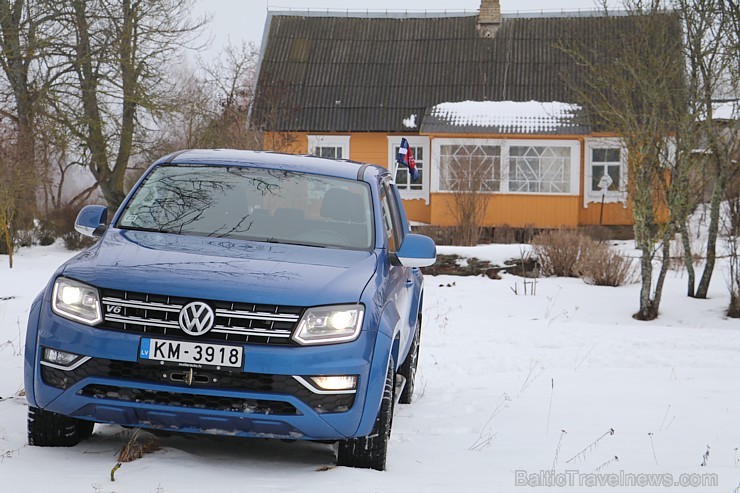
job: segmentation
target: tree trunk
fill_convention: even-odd
[[[23,14],[26,2],[22,0],[0,0],[0,28],[1,32],[0,45],[3,61],[2,65],[13,95],[16,111],[15,115],[18,134],[18,155],[27,185],[21,190],[19,199],[22,206],[14,224],[23,227],[30,227],[37,210],[36,189],[39,175],[35,158],[35,103],[29,83],[29,65],[36,53],[32,53],[34,40],[33,35],[34,30],[24,25]]]
[[[5,234],[6,242],[6,246],[8,251],[9,267],[11,269],[13,268],[14,264],[13,265],[14,259],[13,242],[12,237],[9,230],[6,230],[6,236]]]
[[[727,312],[727,316],[731,318],[740,318],[740,296],[735,295],[731,295],[730,304]]]
[[[136,112],[136,93],[138,81],[136,66],[137,31],[140,20],[137,1],[132,5],[131,0],[123,0],[122,4],[123,14],[122,30],[119,41],[120,45],[119,51],[123,98],[119,147],[109,183],[104,191],[108,204],[112,208],[117,208],[125,197],[125,175],[132,152]]]
[[[13,229],[11,226],[11,217],[6,209],[5,210],[0,211],[0,237],[4,238],[5,242],[5,246],[8,253],[9,263],[9,268],[13,268]],[[7,204],[0,204],[1,207],[5,208],[9,208],[13,205]]]
[[[627,155],[634,160],[629,169],[634,170],[635,183],[641,185],[632,187],[631,191],[634,219],[634,230],[637,247],[641,252],[641,280],[640,303],[639,311],[632,316],[637,320],[654,320],[657,316],[657,308],[652,297],[652,283],[653,265],[656,224],[654,206],[654,188],[646,185],[655,183],[652,153],[658,153],[648,148],[648,152],[633,152]],[[635,147],[637,149],[646,149],[647,145],[643,144]]]
[[[640,262],[641,270],[641,279],[640,302],[639,311],[633,315],[634,319],[646,321],[652,320],[657,317],[657,311],[653,305],[653,301],[651,297],[652,289],[652,274],[653,270],[652,259],[652,249],[648,246],[640,246],[642,254]]]
[[[716,258],[716,249],[720,215],[721,201],[725,186],[726,178],[723,165],[719,162],[719,156],[715,154],[716,175],[710,205],[710,219],[708,231],[708,235],[706,257],[706,264],[696,291],[696,298],[707,299],[708,290],[715,264]]]
[[[77,30],[77,50],[75,64],[80,80],[80,85],[84,119],[81,123],[86,129],[86,146],[90,152],[90,169],[93,175],[105,193],[104,185],[109,179],[111,173],[108,165],[106,140],[103,131],[103,123],[97,96],[98,81],[93,65],[94,56],[91,48],[86,8],[86,2],[82,0],[74,1],[75,23]]]
[[[667,233],[663,239],[662,250],[662,262],[653,296],[653,305],[655,318],[657,318],[659,313],[659,308],[662,298],[662,292],[664,284],[670,265],[670,239],[672,235]]]
[[[680,234],[683,246],[683,259],[687,274],[687,297],[695,297],[695,272],[693,264],[693,257],[691,248],[690,237],[687,225],[685,221],[683,221],[680,227]]]

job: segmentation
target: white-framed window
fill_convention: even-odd
[[[598,202],[604,202],[608,203],[621,202],[626,204],[627,192],[627,168],[626,149],[622,147],[620,140],[611,138],[599,138],[586,140],[585,159],[586,170],[584,180],[584,206],[587,207],[589,203]]]
[[[501,179],[501,146],[490,143],[457,143],[441,145],[439,158],[440,164],[440,190],[447,191],[469,191],[496,192],[500,191]]]
[[[562,195],[579,195],[581,144],[574,140],[530,140],[454,139],[442,138],[433,140],[433,165],[435,169],[432,186],[434,192],[451,192],[462,189],[477,189],[484,192],[502,193]]]
[[[551,194],[571,194],[572,158],[572,150],[570,146],[554,145],[519,145],[509,145],[509,180],[508,187],[510,192],[544,193]]]
[[[349,144],[350,140],[350,136],[329,135],[308,135],[308,146],[309,154],[322,157],[337,159],[350,159],[350,149]]]
[[[388,136],[388,170],[395,170],[394,181],[402,199],[422,199],[429,203],[429,152],[430,146],[428,137],[412,136]],[[417,168],[419,171],[419,180],[412,180],[408,168],[395,162],[402,138],[406,138],[413,153]]]

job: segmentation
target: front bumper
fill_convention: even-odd
[[[48,302],[37,301],[30,314],[26,358],[26,385],[31,405],[64,415],[101,422],[185,432],[321,440],[333,440],[368,434],[377,413],[381,392],[387,362],[384,358],[374,362],[373,355],[380,347],[381,354],[389,354],[390,341],[377,331],[363,331],[358,339],[350,343],[315,347],[294,347],[244,344],[244,367],[239,371],[195,370],[188,376],[189,369],[138,363],[137,358],[141,336],[86,326],[52,314]],[[313,391],[296,378],[310,375],[358,375],[355,394],[326,394]],[[86,356],[84,362],[72,369],[56,368],[40,363],[44,346]]]

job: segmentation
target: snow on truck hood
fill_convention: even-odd
[[[73,258],[64,266],[63,275],[102,288],[211,300],[303,306],[356,302],[376,268],[376,255],[372,252],[267,243],[228,239],[121,230],[110,228],[97,245]]]

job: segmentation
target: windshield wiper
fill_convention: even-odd
[[[135,226],[119,226],[120,229],[135,231],[149,232],[153,232],[173,234],[182,234],[175,231],[162,229],[141,227]]]
[[[302,246],[322,248],[326,248],[326,246],[324,245],[313,243],[307,243],[295,241],[280,239],[270,238],[266,238],[262,240],[268,243],[279,244],[286,244],[291,245]]]

